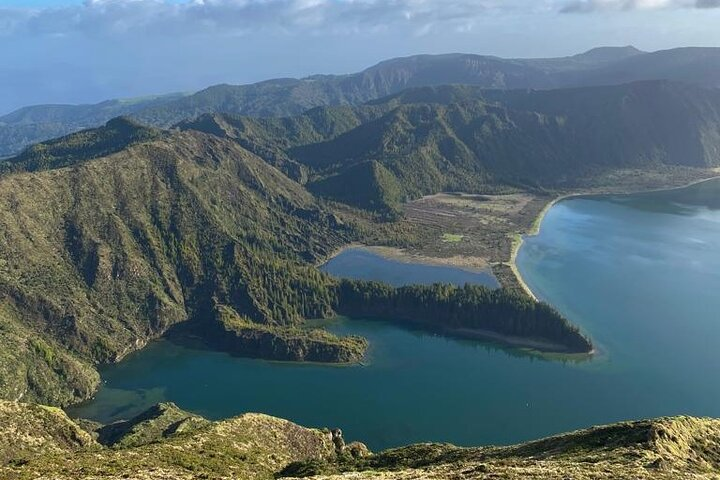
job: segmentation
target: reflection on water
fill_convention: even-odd
[[[477,271],[447,266],[419,264],[389,259],[363,248],[348,248],[325,264],[321,269],[333,275],[361,280],[380,280],[395,286],[414,284],[448,283],[458,285],[463,285],[467,283],[478,284],[494,288],[499,286],[497,281],[489,271]]]

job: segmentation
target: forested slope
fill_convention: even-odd
[[[365,208],[391,212],[401,200],[449,190],[489,193],[512,187],[540,190],[573,187],[578,181],[619,169],[668,166],[713,167],[720,164],[720,91],[665,81],[652,81],[617,86],[541,91],[513,90],[486,90],[465,86],[429,87],[411,90],[357,107],[328,107],[312,110],[300,116],[277,119],[256,119],[227,115],[206,116],[179,125],[183,129],[197,129],[230,138],[281,167],[291,165],[312,192]]]
[[[330,281],[307,264],[351,239],[350,229],[316,203],[302,187],[239,146],[207,135],[188,132],[140,142],[111,155],[83,162],[64,168],[6,175],[0,179],[0,259],[1,312],[0,390],[5,398],[39,399],[60,404],[90,396],[98,381],[91,364],[117,360],[175,324],[211,310],[214,303],[234,305],[248,320],[282,330],[307,318],[327,315],[333,305],[328,292],[315,286]],[[81,133],[64,140],[67,147],[75,144]],[[301,293],[291,299],[283,298],[290,290]]]

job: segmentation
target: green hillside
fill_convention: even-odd
[[[614,86],[542,91],[510,90],[487,90],[465,86],[429,87],[411,90],[357,107],[326,107],[295,117],[259,120],[227,115],[206,116],[180,125],[185,129],[198,129],[231,138],[277,165],[290,164],[301,170],[310,190],[359,207],[391,212],[398,201],[444,191],[490,193],[516,187],[535,190],[566,188],[618,169],[669,166],[714,167],[720,164],[720,92],[672,82],[657,81]],[[208,128],[221,123],[224,128]],[[319,129],[317,119],[323,120]]]
[[[113,118],[134,113],[144,109],[180,98],[184,94],[169,94],[134,98],[109,100],[90,105],[39,105],[24,107],[0,117],[0,157],[12,155],[20,152],[28,145],[49,139],[60,137],[79,130],[100,126]]]
[[[109,155],[135,144],[160,138],[164,133],[160,130],[144,126],[126,117],[119,117],[110,121],[103,127],[85,130],[60,138],[31,146],[21,154],[0,163],[0,170],[4,172],[33,171],[52,169],[71,165],[95,158]]]
[[[308,317],[326,316],[331,310],[332,298],[324,286],[329,280],[307,265],[352,238],[352,230],[320,206],[302,187],[239,146],[206,135],[190,132],[150,138],[104,157],[63,168],[7,175],[0,179],[0,223],[2,227],[0,278],[1,299],[0,380],[2,396],[63,404],[89,396],[99,382],[92,364],[117,360],[175,324],[193,318],[210,318],[214,303],[232,305],[249,320],[272,328],[277,334]],[[64,165],[69,157],[80,161],[105,150],[97,143],[86,144],[77,141],[90,135],[84,132],[47,145],[34,147],[33,151],[60,152],[59,157],[44,157],[47,166]],[[111,122],[105,131],[91,133],[102,138],[113,135],[117,122]]]
[[[551,351],[588,352],[593,346],[557,312],[518,296],[463,290],[395,289],[361,281],[352,296],[342,283],[318,271],[314,265],[342,245],[359,241],[399,245],[412,241],[398,220],[402,201],[444,191],[491,193],[522,190],[540,191],[570,188],[617,171],[672,166],[711,167],[720,164],[720,95],[717,91],[663,81],[557,91],[490,91],[464,86],[429,87],[405,92],[365,105],[317,108],[295,117],[261,119],[227,115],[205,115],[167,131],[146,127],[126,118],[35,146],[2,164],[5,174],[0,177],[0,257],[0,323],[0,379],[3,398],[43,401],[62,405],[91,396],[99,381],[94,365],[116,360],[170,330],[198,335],[215,348],[246,356],[298,361],[358,362],[368,343],[356,337],[340,338],[306,327],[305,320],[341,313],[417,322],[453,334],[470,328],[525,339],[527,345],[551,345]],[[418,306],[450,312],[425,322]],[[463,304],[464,311],[453,311],[453,303]]]

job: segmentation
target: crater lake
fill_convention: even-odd
[[[587,362],[552,360],[481,342],[456,340],[383,322],[341,318],[322,322],[335,333],[365,335],[371,345],[365,366],[335,366],[281,363],[240,358],[190,345],[179,345],[166,340],[157,341],[119,363],[101,368],[104,384],[93,400],[67,410],[72,415],[106,422],[131,417],[158,401],[169,401],[214,420],[253,411],[279,416],[309,426],[343,428],[346,438],[365,442],[374,450],[421,441],[450,442],[461,445],[507,444],[601,423],[665,415],[683,414],[720,416],[720,293],[720,181],[714,180],[683,189],[632,195],[573,198],[559,202],[544,216],[538,236],[527,237],[517,256],[518,269],[534,293],[560,310],[594,340],[600,353]],[[359,249],[348,249],[323,266],[333,275],[389,281],[393,283],[471,282],[494,286],[494,279],[489,274],[448,267],[405,264]]]

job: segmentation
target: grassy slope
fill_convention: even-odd
[[[89,159],[105,156],[118,152],[132,145],[160,138],[165,133],[160,130],[152,128],[147,128],[126,117],[118,117],[109,121],[105,126],[81,131],[64,137],[31,146],[18,156],[8,159],[0,164],[0,168],[3,172],[34,171],[52,169],[76,164]]]
[[[169,480],[199,478],[270,479],[276,476],[306,476],[318,473],[329,479],[372,478],[394,479],[433,478],[438,480],[487,478],[510,479],[620,478],[637,479],[716,478],[720,465],[720,420],[679,417],[621,423],[584,430],[508,447],[459,448],[446,444],[422,444],[394,449],[372,455],[356,444],[338,448],[329,432],[304,428],[283,420],[263,415],[249,414],[218,422],[209,422],[179,409],[171,404],[161,404],[122,424],[100,428],[99,442],[69,419],[59,410],[40,406],[0,401],[0,477],[9,479],[52,478],[56,479],[117,478],[163,478]],[[111,427],[115,434],[110,440],[101,433]]]
[[[364,471],[368,478],[397,479],[425,478],[444,479],[466,478],[533,479],[670,479],[685,478],[716,479],[720,468],[720,420],[685,417],[676,417],[623,423],[597,427],[514,446],[464,449],[446,445],[433,444],[417,445],[383,452],[373,457],[350,462],[347,468],[342,464],[330,467],[326,479],[353,478],[351,473],[332,474],[332,468]]]
[[[174,479],[211,478],[269,479],[288,463],[310,458],[332,460],[336,453],[329,433],[301,427],[284,420],[258,414],[248,414],[220,422],[211,423],[180,410],[172,404],[159,405],[125,425],[116,426],[117,435],[112,437],[112,447],[104,447],[69,419],[58,409],[0,401],[0,430],[3,434],[0,443],[0,477],[7,480],[47,478],[62,479],[99,478]],[[101,428],[100,440],[105,441]],[[198,419],[193,425],[190,419]]]
[[[89,105],[37,105],[22,108],[0,117],[0,157],[16,154],[22,151],[26,146],[49,139],[63,136],[78,130],[99,126],[113,118],[134,113],[144,109],[180,98],[184,94],[170,94],[164,95],[105,101],[97,104]]]

